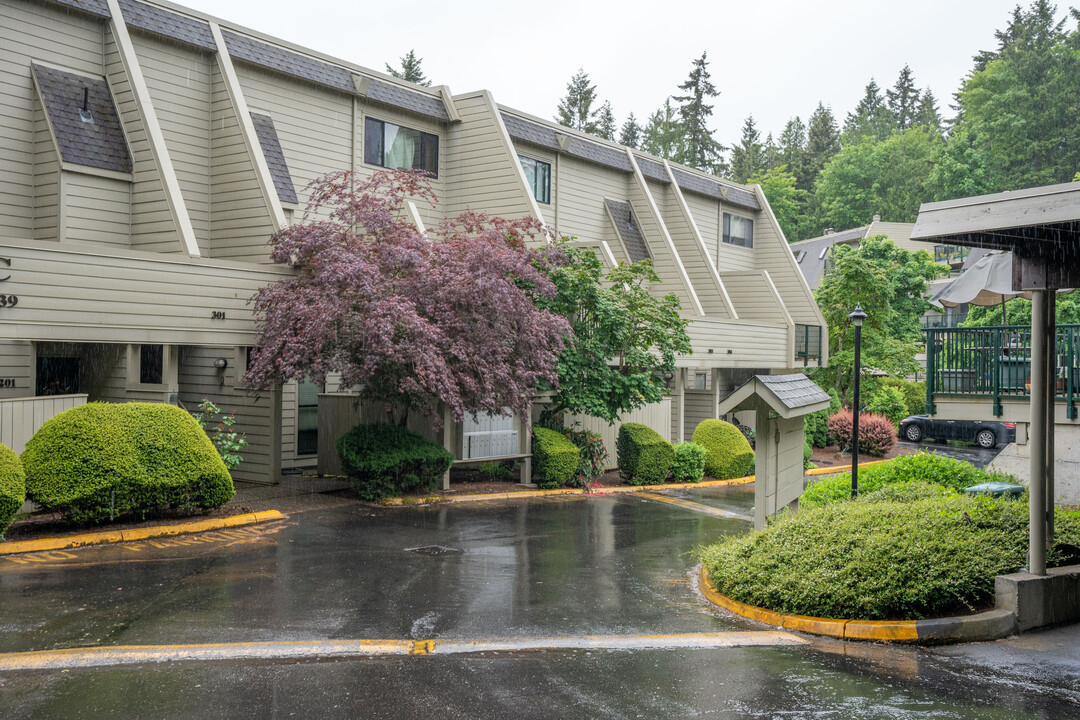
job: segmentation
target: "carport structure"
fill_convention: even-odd
[[[1056,351],[1055,290],[1080,287],[1080,183],[1069,183],[953,200],[922,205],[910,239],[932,243],[1007,250],[1013,252],[1012,290],[1030,291],[1032,299],[1030,416],[1030,512],[1029,571],[1036,575],[1046,575],[1046,551],[1053,539],[1054,483],[1054,426]]]

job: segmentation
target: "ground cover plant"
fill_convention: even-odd
[[[709,419],[701,422],[694,430],[692,441],[705,447],[707,452],[705,464],[705,476],[716,479],[729,479],[743,477],[751,473],[754,465],[754,452],[745,436],[734,425],[721,420]]]
[[[22,464],[17,454],[5,445],[0,444],[0,540],[2,540],[6,529],[25,501],[25,478]]]
[[[653,429],[645,425],[637,423],[624,423],[620,428],[616,443],[618,467],[624,480],[631,485],[649,485],[663,483],[669,475],[675,455],[672,445]]]
[[[412,491],[432,491],[454,460],[454,456],[440,445],[397,425],[378,423],[356,425],[339,439],[336,445],[344,470],[361,499],[372,501]]]
[[[987,482],[1015,482],[1015,478],[1009,475],[978,469],[969,463],[933,453],[922,452],[900,457],[859,470],[859,489],[861,494],[871,493],[886,486],[919,483],[925,483],[956,490]],[[814,507],[850,499],[851,478],[850,471],[816,480],[808,486],[800,499],[800,507]]]
[[[1028,509],[1026,501],[966,496],[924,484],[917,491],[912,483],[898,496],[892,488],[864,496],[856,501],[834,503],[782,515],[761,532],[730,538],[697,551],[717,590],[739,601],[787,614],[854,619],[912,619],[977,610],[987,605],[993,597],[995,575],[1017,571],[1026,564]],[[1050,557],[1052,564],[1065,558],[1063,546],[1080,543],[1080,519],[1058,512],[1055,548]]]
[[[209,437],[190,414],[177,407],[158,403],[104,403],[94,402],[62,412],[42,425],[28,443],[21,457],[26,476],[27,497],[47,510],[56,511],[71,521],[92,523],[108,521],[130,511],[141,518],[162,507],[205,510],[220,507],[236,494],[229,472]]]

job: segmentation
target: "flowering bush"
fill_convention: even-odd
[[[859,420],[859,450],[869,455],[882,457],[891,449],[896,440],[894,424],[886,417],[870,413],[861,413]],[[853,416],[851,411],[844,409],[829,418],[828,423],[829,434],[834,437],[842,450],[851,450]]]
[[[567,429],[563,432],[567,438],[581,450],[577,470],[568,484],[573,487],[588,488],[591,482],[603,474],[609,455],[603,442],[601,435],[587,430],[573,430]]]

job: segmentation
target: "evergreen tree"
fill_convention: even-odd
[[[732,177],[736,182],[744,183],[759,172],[764,170],[764,154],[760,136],[755,123],[751,114],[746,120],[744,124],[740,143],[732,148],[731,171]]]
[[[573,76],[567,86],[567,94],[559,103],[555,119],[561,125],[593,134],[596,130],[597,123],[596,116],[598,112],[592,108],[596,100],[596,86],[591,84],[588,74],[583,69],[579,68],[578,72]]]
[[[595,127],[595,134],[607,140],[615,140],[616,123],[611,106],[610,101],[605,101],[598,112]]]
[[[916,127],[920,127],[928,129],[932,132],[940,135],[943,131],[942,119],[937,107],[937,101],[930,89],[926,88],[920,96],[912,125]]]
[[[806,156],[806,172],[811,184],[815,182],[825,164],[840,150],[840,136],[835,119],[830,109],[820,102],[809,120],[807,133]]]
[[[671,104],[671,98],[667,98],[662,107],[651,115],[643,132],[642,149],[656,156],[670,160],[677,160],[683,155],[684,139],[679,123],[675,115],[675,111]]]
[[[776,143],[771,132],[767,136],[766,140],[763,146],[762,157],[763,167],[766,169],[774,168],[783,164],[783,160],[780,153],[780,148]]]
[[[920,95],[915,86],[913,74],[909,66],[905,65],[901,71],[897,81],[893,88],[886,91],[888,109],[896,128],[902,131],[910,127],[914,124],[917,111],[917,106],[920,100]]]
[[[633,113],[631,112],[622,126],[620,132],[618,141],[620,144],[634,148],[638,148],[642,141],[643,128],[637,122]]]
[[[805,191],[812,187],[812,178],[807,176],[806,167],[807,138],[806,133],[806,126],[798,115],[788,121],[780,137],[779,146],[781,159],[795,179],[798,188]]]
[[[797,188],[794,176],[782,165],[770,167],[747,180],[747,184],[760,184],[762,189],[786,239],[790,242],[796,241],[799,236],[798,223],[802,213],[806,192]]]
[[[721,172],[724,168],[722,154],[725,149],[713,136],[712,132],[708,127],[709,118],[713,112],[713,106],[708,103],[709,98],[717,97],[719,93],[711,82],[707,66],[707,56],[704,51],[702,56],[692,62],[692,70],[686,82],[678,86],[687,94],[673,97],[679,104],[679,122],[684,140],[683,152],[677,159],[685,164],[707,172]]]
[[[877,141],[885,139],[894,127],[893,119],[877,84],[872,77],[870,81],[866,86],[863,97],[853,111],[847,115],[843,132],[843,141],[845,145],[854,144],[869,139]]]
[[[410,49],[406,55],[400,59],[401,66],[398,70],[385,63],[386,72],[395,77],[410,82],[425,86],[430,86],[431,82],[424,73],[421,66],[422,62],[422,58],[416,57],[414,50]]]

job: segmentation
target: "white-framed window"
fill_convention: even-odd
[[[381,167],[395,169],[423,169],[434,177],[438,177],[439,139],[437,135],[368,117],[365,121],[364,152],[364,162]]]
[[[753,248],[753,220],[745,217],[724,212],[723,217],[723,233],[722,238],[723,242],[731,245],[749,248]]]
[[[538,160],[519,154],[518,157],[534,198],[541,203],[550,204],[551,167],[550,163]]]

